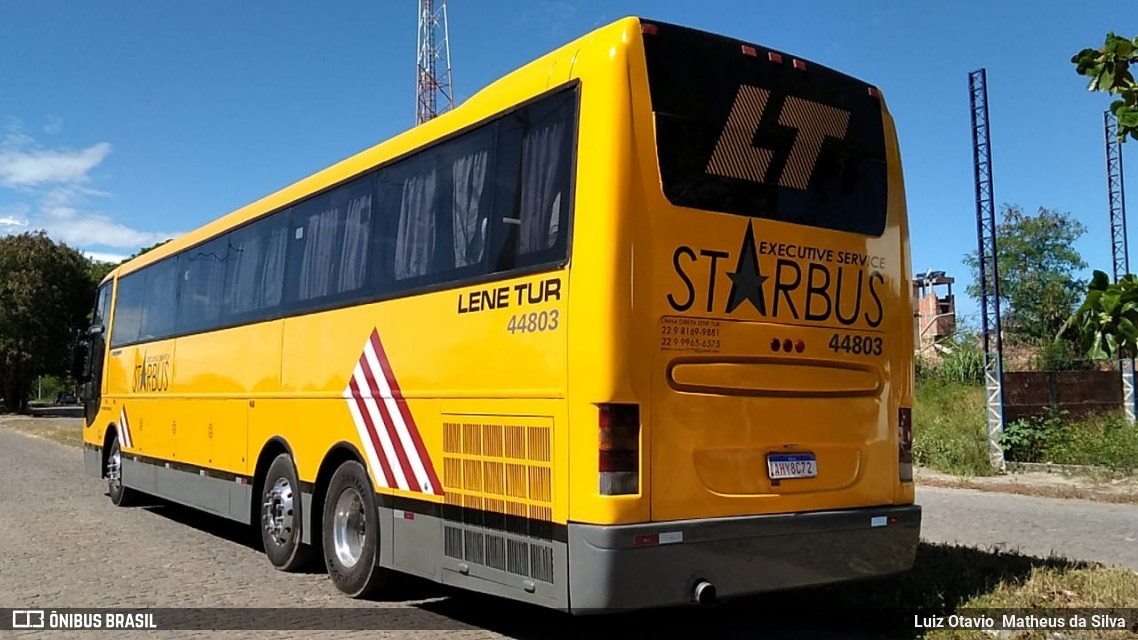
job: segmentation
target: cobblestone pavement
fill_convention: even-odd
[[[672,631],[704,637],[756,637],[763,619],[772,619],[760,600],[703,611],[652,612],[578,618],[497,598],[450,591],[433,584],[409,582],[399,600],[354,601],[339,594],[321,572],[287,574],[274,570],[263,556],[255,530],[179,507],[160,504],[124,509],[111,506],[102,481],[83,474],[82,455],[78,449],[0,428],[0,608],[99,607],[282,607],[280,615],[307,625],[292,631],[149,631],[136,634],[163,637],[285,638],[312,637],[516,638],[577,637],[599,638],[616,629],[638,628],[647,631],[665,625]],[[978,527],[952,513],[974,513],[981,498],[967,492],[919,491],[918,502],[928,498],[932,506],[926,532],[932,540],[952,539],[983,546],[1013,534],[1062,540],[1063,532],[1050,529],[1003,531]],[[27,632],[7,632],[12,637],[117,638],[123,633],[111,631]],[[354,618],[383,624],[360,624],[385,630],[317,632],[309,629]],[[829,622],[810,633],[794,633],[795,638],[868,637],[841,632]],[[806,591],[801,600],[803,606],[824,605]],[[741,631],[708,633],[709,629],[729,626]],[[1099,520],[1098,531],[1113,524]],[[1061,514],[1068,520],[1079,517],[1071,512]],[[336,612],[317,611],[321,608],[338,608]]]

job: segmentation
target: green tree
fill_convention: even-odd
[[[90,259],[89,262],[89,270],[92,281],[98,284],[120,263],[113,263]]]
[[[1018,205],[1004,205],[1000,221],[997,225],[997,252],[1002,330],[1008,342],[1042,347],[1053,340],[1078,304],[1082,295],[1083,282],[1074,275],[1087,265],[1073,245],[1086,231],[1085,226],[1067,214],[1040,207],[1035,216],[1025,214]],[[966,290],[972,297],[979,299],[979,265],[976,251],[972,251],[964,257],[965,264],[971,269],[973,282]]]
[[[1129,69],[1130,64],[1138,62],[1138,37],[1129,40],[1111,32],[1106,35],[1104,45],[1098,49],[1087,48],[1080,51],[1071,58],[1071,62],[1076,65],[1076,73],[1091,78],[1087,89],[1094,92],[1104,92],[1118,97],[1109,107],[1117,120],[1119,139],[1124,142],[1127,136],[1138,140],[1138,85]]]
[[[171,241],[169,238],[168,239],[155,243],[147,247],[140,248],[139,250],[118,264],[123,264],[134,258],[135,258],[155,249]]]
[[[1086,290],[1086,296],[1082,304],[1061,329],[1060,334],[1073,325],[1078,330],[1083,350],[1091,359],[1123,357],[1135,357],[1138,344],[1138,278],[1128,273],[1112,285],[1104,272],[1096,270]],[[1083,49],[1070,59],[1076,66],[1076,73],[1091,78],[1087,89],[1093,92],[1104,92],[1119,98],[1111,102],[1110,109],[1118,123],[1118,139],[1124,143],[1128,137],[1138,139],[1138,86],[1129,68],[1131,64],[1138,63],[1138,37],[1129,40],[1109,31],[1100,49]]]
[[[1086,299],[1064,327],[1075,326],[1079,331],[1083,350],[1091,359],[1122,358],[1132,358],[1138,355],[1138,277],[1129,273],[1115,283],[1111,283],[1106,273],[1096,269],[1087,288]]]
[[[95,286],[90,261],[78,251],[64,244],[54,242],[42,232],[0,237],[0,392],[8,409],[19,412],[26,411],[31,386],[37,375],[67,374],[70,362],[70,348],[78,331],[86,325],[88,312],[92,306]]]

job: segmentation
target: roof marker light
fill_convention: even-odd
[[[868,94],[873,97],[877,98],[880,97],[880,94],[876,87],[872,86],[868,87]]]
[[[794,58],[793,63],[794,68],[801,70],[805,70],[806,66],[805,62]]]
[[[747,45],[741,45],[741,49],[743,54],[749,56],[754,57],[758,56],[755,47]]]
[[[781,64],[783,60],[781,54],[771,51],[773,52],[768,52],[768,59],[772,62]]]
[[[642,23],[642,33],[649,35],[657,35],[657,29],[656,25],[648,23]]]

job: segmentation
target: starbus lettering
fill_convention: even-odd
[[[155,356],[148,356],[144,353],[142,357],[142,362],[135,365],[132,388],[132,392],[163,392],[168,390],[170,382],[170,354],[162,354]]]
[[[735,314],[747,303],[761,317],[786,318],[819,322],[835,321],[847,327],[861,322],[870,327],[878,327],[884,319],[882,295],[884,259],[877,256],[809,247],[756,241],[752,223],[749,221],[739,249],[735,254],[725,251],[680,245],[672,254],[672,265],[680,286],[667,294],[668,303],[676,311],[685,312],[697,305],[709,314],[720,308],[724,314]],[[717,285],[725,274],[730,284],[726,296],[717,296]],[[765,273],[761,256],[776,256],[771,274],[769,262]],[[808,254],[812,259],[801,259]]]

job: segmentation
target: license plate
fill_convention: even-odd
[[[815,455],[811,453],[798,453],[796,454],[769,454],[767,460],[769,476],[773,480],[804,478],[813,478],[817,476],[817,467]]]

